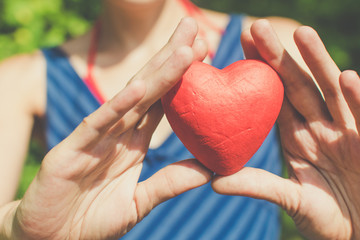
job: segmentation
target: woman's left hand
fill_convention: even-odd
[[[245,168],[232,176],[218,177],[213,181],[213,189],[221,194],[241,195],[268,200],[283,207],[294,220],[297,227],[305,236],[311,239],[360,239],[360,107],[360,80],[358,75],[352,71],[341,72],[328,54],[321,40],[315,31],[309,27],[300,27],[295,33],[294,38],[300,52],[315,79],[316,84],[307,72],[300,68],[280,43],[269,23],[265,20],[259,20],[253,24],[250,31],[244,32],[242,40],[247,57],[263,59],[273,67],[282,78],[285,90],[285,99],[278,119],[281,141],[284,157],[289,169],[289,179],[282,178],[260,169]]]

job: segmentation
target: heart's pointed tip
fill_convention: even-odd
[[[211,170],[217,174],[215,175],[225,176],[229,176],[234,174],[240,171],[243,167],[239,167],[241,168],[234,168],[222,170]]]

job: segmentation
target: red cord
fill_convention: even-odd
[[[196,15],[201,18],[199,20],[203,21],[206,25],[215,31],[221,34],[225,33],[224,32],[224,30],[216,25],[207,18],[201,9],[189,0],[179,0],[180,3],[182,3],[188,14],[190,16],[196,17]]]
[[[196,17],[206,25],[221,35],[225,34],[224,33],[224,29],[221,28],[212,23],[206,16],[200,8],[199,8],[189,0],[180,0],[178,1],[182,4],[189,16],[196,18]],[[199,35],[208,43],[209,43],[206,37],[206,33],[201,28],[199,31]],[[215,56],[215,53],[209,46],[208,51],[208,55],[212,60]]]
[[[106,101],[103,95],[97,85],[93,77],[93,69],[95,62],[99,35],[100,33],[101,25],[100,21],[97,21],[93,29],[91,37],[88,57],[87,64],[87,74],[84,80],[85,83],[98,101],[102,104],[106,102]]]
[[[89,89],[93,94],[98,101],[102,104],[106,102],[105,98],[98,87],[94,79],[93,74],[93,70],[96,58],[97,48],[98,44],[98,40],[101,28],[101,22],[97,21],[93,29],[91,37],[88,57],[87,62],[87,74],[84,80],[85,83]],[[189,16],[191,16],[195,18],[198,17],[200,21],[201,21],[215,31],[222,35],[224,34],[224,30],[211,22],[198,7],[189,0],[178,0],[184,7]],[[206,33],[200,28],[199,35],[206,41],[207,41],[206,37]],[[209,56],[212,60],[216,54],[209,48],[208,53]]]

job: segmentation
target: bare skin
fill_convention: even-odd
[[[94,71],[94,77],[98,87],[106,99],[111,99],[120,90],[124,88],[130,78],[144,65],[165,45],[178,23],[187,13],[178,0],[156,0],[141,1],[129,0],[125,1],[103,0],[104,12],[101,17],[102,25]],[[17,187],[30,139],[34,129],[34,125],[38,126],[34,135],[43,136],[45,131],[43,126],[46,108],[46,64],[43,56],[39,50],[31,55],[16,56],[0,64],[0,114],[0,131],[3,135],[0,139],[0,206],[13,200]],[[90,41],[90,32],[82,36],[64,43],[61,47],[68,55],[72,65],[80,77],[84,77],[86,73],[87,57]],[[292,33],[299,25],[296,21],[284,18],[273,17],[269,18],[282,42],[293,56],[301,63],[301,58],[292,39]],[[161,145],[172,132],[167,120],[163,117],[154,133],[150,143],[150,148],[155,148]],[[221,35],[199,19],[195,18],[199,26],[205,33],[206,42],[211,50],[216,52]],[[206,17],[219,28],[225,28],[230,18],[227,14],[204,10]],[[256,18],[245,17],[243,28],[247,29]],[[205,60],[210,64],[211,60],[207,56]]]
[[[262,170],[249,168],[245,168],[232,176],[224,177],[217,177],[212,184],[214,190],[222,194],[241,195],[268,200],[283,207],[294,220],[299,230],[309,239],[360,239],[360,193],[359,189],[360,179],[360,138],[359,134],[360,126],[360,77],[353,71],[340,71],[327,52],[321,40],[315,31],[309,27],[301,27],[294,34],[295,41],[305,61],[322,92],[321,94],[312,79],[289,55],[279,41],[274,31],[266,20],[259,20],[252,26],[250,31],[244,32],[242,38],[246,55],[250,58],[260,58],[265,60],[279,73],[283,80],[286,97],[278,120],[283,151],[285,159],[289,169],[289,179],[284,179]]]
[[[187,160],[166,167],[142,183],[138,183],[141,166],[153,133],[162,116],[161,108],[156,102],[181,76],[193,60],[202,60],[206,55],[203,41],[194,41],[197,32],[193,20],[184,20],[170,41],[131,81],[120,93],[107,93],[114,97],[91,115],[66,139],[47,154],[40,171],[22,200],[10,203],[0,208],[0,238],[5,239],[114,239],[125,234],[158,204],[183,192],[207,183],[211,178],[211,173],[194,160]],[[355,191],[359,183],[359,132],[360,79],[354,72],[348,71],[341,73],[328,55],[317,35],[310,28],[300,28],[295,34],[295,40],[304,59],[324,94],[325,102],[308,74],[300,68],[284,48],[267,22],[255,21],[251,29],[243,34],[243,43],[247,57],[264,59],[280,74],[284,81],[286,97],[279,119],[280,132],[284,154],[290,170],[290,179],[284,179],[258,169],[245,168],[235,175],[215,178],[213,188],[220,193],[242,195],[264,199],[277,203],[289,213],[305,236],[315,239],[359,239],[359,191]],[[17,146],[16,151],[2,158],[2,163],[10,157],[15,157],[8,166],[15,164],[18,168],[22,163],[14,160],[22,158],[26,151],[25,143],[30,136],[34,115],[43,116],[45,100],[43,92],[35,95],[28,89],[36,89],[38,85],[44,91],[43,60],[38,53],[32,56],[24,56],[9,60],[2,65],[0,70],[8,81],[1,81],[1,95],[13,100],[9,91],[18,90],[20,98],[0,106],[2,111],[15,119],[14,123],[7,118],[1,125],[4,132],[14,134],[1,143]],[[10,73],[7,69],[16,70],[18,62],[27,67],[27,74],[32,73],[37,81],[28,81],[18,70]],[[19,143],[17,137],[24,134]],[[16,112],[14,106],[21,110]],[[11,169],[8,175],[12,178]]]

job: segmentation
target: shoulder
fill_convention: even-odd
[[[7,76],[11,76],[28,75],[29,73],[39,75],[41,71],[41,68],[44,68],[45,62],[42,52],[39,50],[29,54],[21,54],[13,56],[4,60],[0,62],[0,70],[2,73],[3,78],[5,73],[6,75]],[[20,71],[19,72],[19,68],[23,70],[24,71]],[[18,71],[13,71],[17,69]]]
[[[2,101],[6,101],[6,99],[11,99],[11,103],[21,105],[18,107],[23,107],[28,111],[34,114],[41,115],[43,114],[45,102],[46,72],[46,63],[41,51],[38,50],[30,54],[22,54],[11,57],[5,60],[0,63],[0,94]]]

